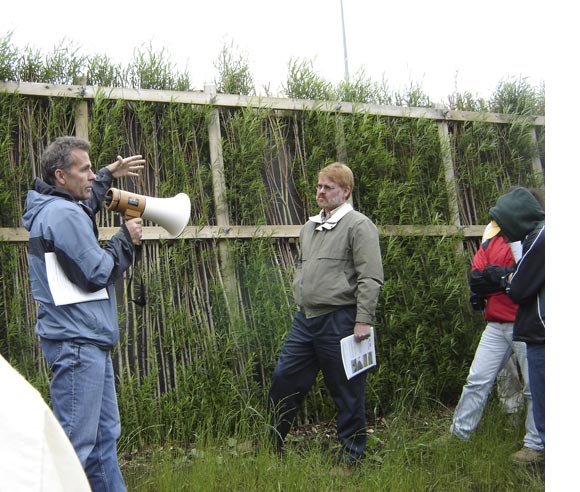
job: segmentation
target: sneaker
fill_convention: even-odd
[[[525,464],[523,465],[539,463],[544,461],[544,451],[537,450],[527,447],[523,447],[511,456],[512,463],[521,464]]]

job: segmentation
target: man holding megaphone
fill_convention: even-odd
[[[36,178],[26,198],[26,209],[22,219],[23,226],[30,232],[28,256],[29,272],[32,293],[39,306],[35,332],[40,338],[41,347],[52,374],[50,389],[53,411],[70,440],[84,468],[93,491],[126,491],[125,485],[118,464],[116,442],[120,435],[120,419],[115,390],[111,351],[119,338],[114,285],[131,265],[142,235],[142,217],[127,219],[118,232],[101,248],[95,214],[100,210],[102,201],[114,178],[134,176],[144,167],[145,160],[139,155],[122,158],[94,173],[89,156],[90,142],[74,137],[59,137],[47,146],[42,156],[42,179]]]

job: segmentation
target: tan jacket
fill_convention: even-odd
[[[313,217],[306,223],[300,234],[300,250],[293,287],[295,301],[308,318],[319,316],[349,305],[357,305],[356,322],[369,323],[373,322],[380,289],[383,283],[383,269],[377,228],[366,216],[359,212],[350,210],[338,220],[332,228],[325,228],[315,221],[319,216]]]

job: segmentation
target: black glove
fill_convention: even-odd
[[[483,311],[485,310],[486,302],[486,296],[472,292],[470,295],[470,302],[471,306],[474,311]]]
[[[483,271],[483,278],[489,283],[498,286],[500,290],[504,290],[507,286],[507,279],[509,275],[515,271],[515,266],[504,267],[490,264],[491,265],[487,265]]]

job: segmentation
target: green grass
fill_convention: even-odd
[[[367,490],[404,492],[409,491],[541,491],[545,490],[543,466],[523,467],[511,463],[510,455],[520,448],[523,434],[523,417],[515,425],[492,401],[479,428],[470,441],[454,440],[442,443],[437,440],[446,434],[452,416],[448,410],[442,415],[421,416],[393,415],[369,427],[369,439],[366,459],[349,477],[338,473],[333,460],[338,448],[332,423],[295,429],[287,440],[287,454],[281,458],[270,451],[260,439],[239,437],[212,438],[200,439],[199,446],[192,442],[189,446],[165,446],[124,455],[123,470],[129,490],[144,492],[187,491],[342,491]]]

